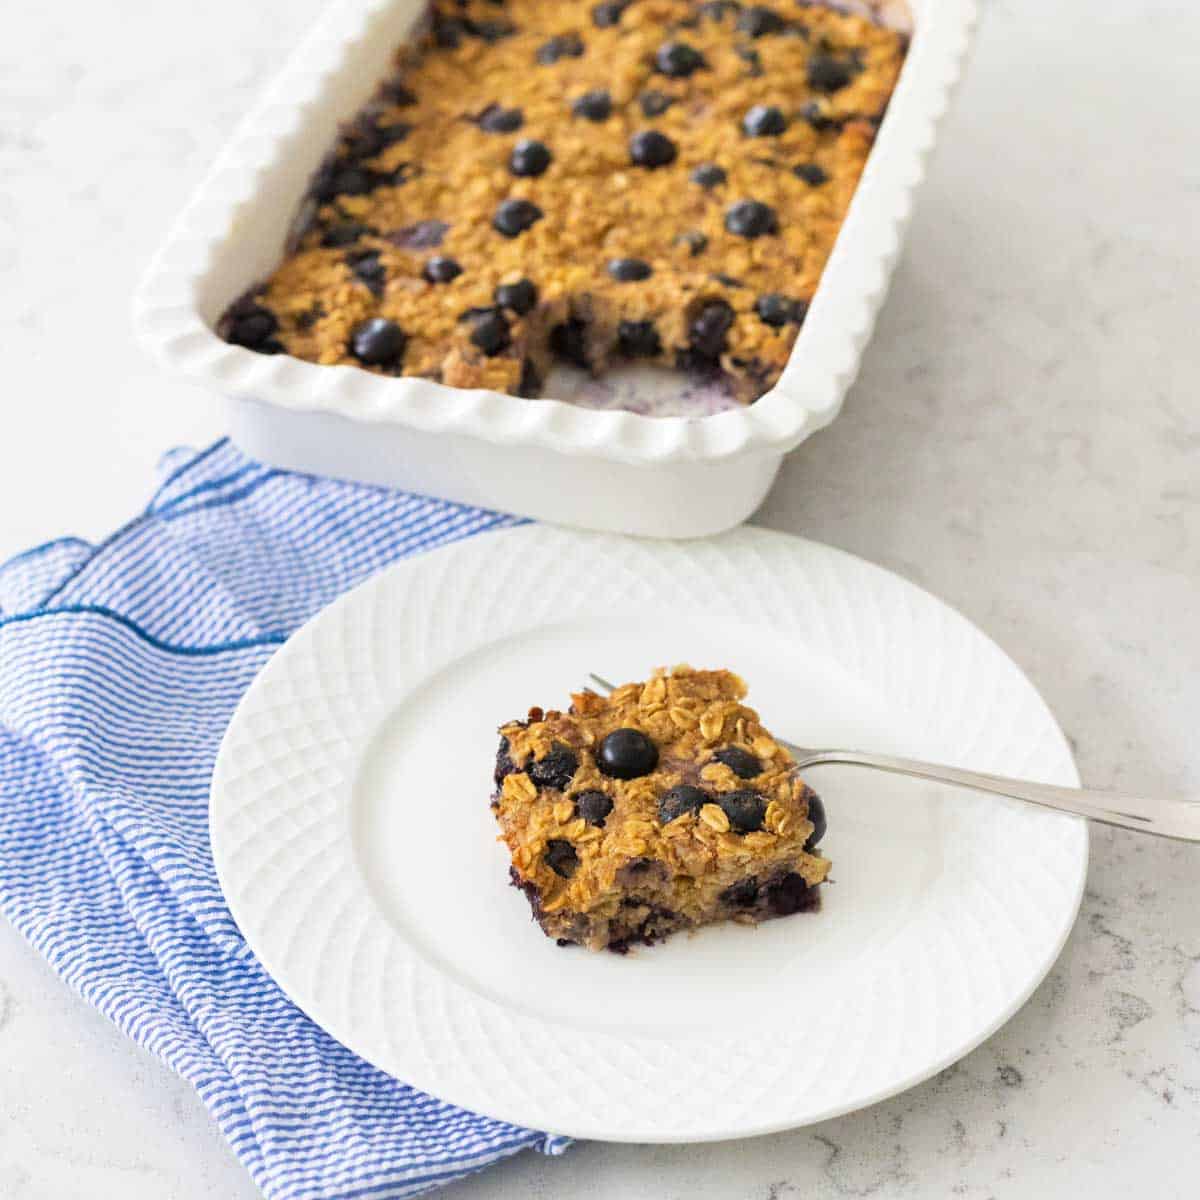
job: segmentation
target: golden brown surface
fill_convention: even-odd
[[[395,321],[408,339],[401,360],[369,369],[435,378],[453,385],[534,394],[551,361],[550,330],[573,318],[574,350],[597,372],[617,352],[621,322],[651,322],[652,361],[701,369],[719,364],[743,400],[751,400],[772,385],[783,366],[845,214],[903,59],[904,39],[862,18],[789,0],[769,10],[680,0],[632,0],[611,27],[597,27],[593,0],[468,0],[463,7],[447,4],[434,32],[399,53],[398,78],[416,102],[396,104],[386,89],[339,142],[337,161],[316,184],[326,197],[309,231],[268,281],[259,301],[279,324],[268,339],[235,333],[236,305],[221,330],[231,340],[325,364],[354,363],[352,331],[370,317]],[[504,310],[511,344],[489,355],[469,339],[476,322],[463,314],[493,306],[496,284],[524,278],[536,284],[539,304],[526,316]],[[746,198],[772,207],[778,231],[749,239],[726,230],[725,213]],[[631,163],[629,139],[647,129],[667,135],[678,149],[674,162],[654,169]],[[530,199],[544,214],[531,228],[510,239],[492,227],[497,207],[508,198]],[[553,160],[539,177],[516,177],[507,165],[515,144],[524,138],[544,142]],[[656,71],[656,51],[673,40],[702,53],[705,65],[685,78]],[[788,124],[777,136],[747,136],[742,119],[756,104],[778,107]],[[571,113],[573,101],[596,88],[610,93],[612,114],[599,123]],[[491,105],[521,110],[522,126],[513,132],[486,132],[475,119]],[[769,325],[755,310],[760,297],[775,293],[795,303],[795,320]],[[606,269],[610,259],[644,260],[654,272],[645,280],[619,283]],[[434,255],[453,258],[463,272],[447,284],[424,281],[422,267]],[[576,34],[583,51],[540,64],[539,51],[553,37]],[[809,83],[810,66],[816,58],[841,70],[848,81],[830,91]],[[412,228],[430,220],[448,225],[438,246],[412,247]],[[330,194],[338,167],[359,168],[351,188],[365,191],[362,170],[375,185],[363,194]],[[690,180],[701,164],[720,165],[727,178],[709,189]],[[374,290],[346,261],[376,251]],[[696,318],[715,301],[717,338],[700,336]],[[641,101],[651,91],[671,100],[665,111],[648,117]],[[402,139],[380,150],[377,130],[411,126]],[[349,222],[368,227],[351,245],[322,245],[345,234]],[[813,184],[793,171],[817,167],[828,178]],[[771,31],[751,36],[749,11]],[[722,348],[719,333],[727,317],[733,319]],[[241,312],[260,311],[244,299]]]
[[[791,759],[762,726],[754,710],[741,703],[746,685],[732,673],[676,667],[670,673],[656,672],[647,682],[626,684],[605,699],[588,692],[575,695],[569,713],[532,711],[531,720],[502,726],[501,781],[494,809],[513,862],[513,881],[525,890],[547,935],[599,948],[723,919],[756,920],[798,909],[769,901],[772,886],[796,874],[811,888],[825,880],[831,863],[804,847],[815,829],[808,813],[813,794],[798,776]],[[627,781],[608,776],[596,764],[604,737],[617,729],[636,729],[649,736],[659,752],[653,772]],[[760,827],[743,833],[732,827],[721,798],[748,790],[762,799]],[[566,788],[537,785],[535,765],[566,747],[576,763]],[[660,800],[680,783],[699,787],[708,795],[706,804],[664,822]],[[758,760],[759,773],[740,777],[714,756],[735,746]],[[580,815],[579,797],[599,790],[613,805],[599,824]],[[741,907],[729,903],[728,888],[750,885],[757,901]]]

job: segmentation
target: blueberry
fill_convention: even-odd
[[[380,259],[380,251],[371,249],[365,249],[357,251],[349,251],[344,259],[357,279],[370,289],[375,296],[382,295],[386,278],[386,270]]]
[[[560,877],[570,879],[578,868],[578,858],[575,848],[569,841],[562,839],[549,839],[546,846],[545,863]]]
[[[803,317],[798,302],[778,293],[769,293],[759,297],[755,305],[755,310],[760,319],[766,324],[773,327],[780,327],[790,322],[796,322]]]
[[[643,878],[649,873],[655,873],[656,862],[653,858],[642,856],[628,861],[621,871],[622,876],[628,878]],[[636,905],[639,901],[631,897],[626,897],[621,902],[623,906]],[[664,870],[659,864],[657,873],[661,876]]]
[[[329,227],[323,234],[321,241],[322,246],[330,248],[338,248],[352,244],[362,237],[376,232],[370,227],[359,222],[349,221],[343,221]]]
[[[393,186],[400,186],[407,182],[410,178],[414,178],[424,174],[424,168],[411,162],[406,161],[400,163],[391,171],[378,176],[376,186],[388,185]]]
[[[791,915],[811,905],[812,899],[808,885],[801,875],[793,872],[785,875],[770,886],[767,893],[767,902],[772,912],[780,916]]]
[[[660,91],[654,90],[648,90],[639,96],[639,105],[644,116],[652,118],[662,114],[674,103],[674,98]]]
[[[499,309],[482,309],[468,314],[473,325],[469,340],[488,357],[492,357],[506,349],[512,343],[507,320]],[[534,770],[531,766],[530,770],[531,776]]]
[[[348,157],[358,159],[373,157],[383,149],[384,144],[380,131],[368,117],[361,117],[343,130],[341,139]]]
[[[577,318],[570,318],[550,329],[549,344],[552,351],[557,357],[576,366],[587,369],[589,365],[586,329],[585,323]]]
[[[654,357],[662,353],[661,339],[652,322],[647,321],[620,321],[618,328],[618,347],[620,352],[629,357]]]
[[[665,75],[678,78],[687,77],[707,65],[703,55],[687,43],[671,41],[663,44],[656,52],[654,61],[656,70]]]
[[[367,365],[390,366],[397,364],[403,356],[407,343],[407,336],[397,323],[388,319],[376,317],[362,322],[353,329],[350,340],[350,351],[359,361]]]
[[[502,736],[497,753],[494,775],[495,786],[499,787],[508,775],[516,772],[517,768],[510,755],[510,742],[506,736]]]
[[[636,165],[654,169],[665,166],[673,162],[677,156],[677,147],[669,137],[655,130],[643,130],[633,135],[629,142],[629,151],[632,162]]]
[[[397,144],[405,140],[414,127],[409,123],[397,122],[392,124],[378,127],[378,135],[383,148]]]
[[[318,199],[329,201],[340,195],[365,195],[375,187],[378,181],[376,174],[368,169],[355,166],[342,166],[333,168],[319,175],[314,186],[314,191]]]
[[[755,105],[749,109],[743,117],[742,127],[747,136],[758,137],[779,135],[786,131],[788,122],[781,109],[775,106]]]
[[[740,5],[732,0],[707,0],[699,6],[697,11],[700,16],[719,23],[727,14],[738,11]]]
[[[540,787],[550,788],[561,791],[567,788],[578,769],[579,763],[576,753],[567,745],[555,742],[547,753],[541,759],[530,763],[527,769],[531,779]]]
[[[516,31],[516,27],[512,23],[505,20],[483,20],[469,22],[469,31],[489,45],[493,44],[513,35]]]
[[[455,259],[443,256],[436,256],[429,259],[424,266],[423,275],[428,282],[440,284],[450,282],[462,273],[462,267]]]
[[[699,231],[692,230],[683,232],[675,237],[673,244],[687,246],[690,257],[696,257],[706,249],[708,242],[707,237]]]
[[[543,212],[538,206],[523,198],[512,198],[504,201],[497,209],[493,219],[493,227],[503,235],[510,238],[515,238],[528,229],[544,216]]]
[[[804,847],[806,852],[810,852],[818,846],[826,833],[827,823],[825,807],[819,795],[810,789],[806,792],[808,807],[808,818],[815,828],[807,840]]]
[[[634,282],[643,281],[651,276],[653,272],[651,265],[643,260],[635,258],[619,258],[610,260],[607,264],[607,271],[614,280],[621,282]]]
[[[793,174],[811,186],[819,186],[827,182],[829,177],[826,171],[816,163],[804,163],[793,166]]]
[[[507,308],[519,315],[525,315],[535,307],[538,297],[537,287],[529,280],[524,278],[514,282],[501,284],[495,289],[494,298],[497,305]]]
[[[225,316],[229,319],[234,319],[270,311],[266,309],[258,302],[265,289],[257,288],[246,292],[231,304],[226,311]]]
[[[717,802],[728,817],[732,828],[738,833],[746,833],[761,829],[767,802],[758,793],[748,790],[742,790],[718,795]]]
[[[584,52],[584,45],[579,35],[573,32],[553,37],[541,45],[536,52],[536,61],[542,65],[552,65],[565,57],[581,57]]]
[[[711,797],[700,788],[689,785],[676,785],[660,796],[658,803],[658,813],[660,822],[665,825],[689,812],[698,812],[703,805],[711,801]]]
[[[552,155],[548,147],[542,142],[531,139],[521,139],[513,147],[509,162],[509,169],[514,176],[538,177],[546,171],[552,160]]]
[[[597,789],[589,789],[574,796],[576,815],[586,821],[589,825],[598,826],[603,826],[607,817],[611,813],[613,806],[613,801],[607,794]]]
[[[754,907],[758,899],[759,891],[758,880],[754,877],[750,877],[730,886],[721,893],[719,899],[729,907],[744,908]]]
[[[815,101],[809,101],[801,108],[799,114],[815,131],[821,132],[829,130],[837,125],[837,120],[827,115],[821,105]]]
[[[514,132],[523,125],[523,111],[518,108],[507,109],[493,103],[482,110],[476,119],[481,130],[491,133],[507,133]]]
[[[609,28],[617,25],[628,4],[628,0],[605,0],[607,1],[596,5],[591,10],[593,22],[597,28]]]
[[[717,164],[707,163],[696,166],[690,175],[690,181],[706,189],[710,189],[725,182],[727,178],[727,172]]]
[[[722,300],[710,300],[703,305],[689,323],[688,334],[689,347],[700,360],[715,362],[726,347],[726,336],[734,321],[734,312],[730,305]]]
[[[238,317],[232,324],[226,337],[227,342],[265,354],[274,354],[282,352],[284,348],[282,344],[274,335],[278,328],[278,322],[274,315],[265,309]]]
[[[432,15],[432,32],[436,45],[443,48],[458,48],[468,31],[466,23],[460,19],[446,15],[435,9]]]
[[[251,349],[260,342],[264,341],[280,327],[280,323],[273,312],[252,300],[243,298],[229,308],[229,316],[233,318],[226,341]]]
[[[601,122],[605,120],[611,115],[612,109],[611,97],[608,91],[601,89],[597,89],[585,93],[575,100],[572,106],[572,112],[577,116],[596,122]]]
[[[851,65],[846,62],[824,54],[816,54],[808,61],[807,76],[809,84],[814,90],[828,94],[838,91],[849,84],[853,76]]]
[[[741,747],[735,746],[729,746],[717,751],[714,756],[716,761],[726,765],[740,778],[744,780],[751,779],[762,773],[762,765],[758,757]]]
[[[778,223],[774,209],[764,203],[753,200],[742,200],[731,206],[725,214],[724,225],[729,233],[748,239],[756,238],[763,235],[777,233]]]
[[[415,94],[399,79],[393,79],[386,82],[380,86],[378,93],[380,99],[397,107],[411,107],[418,102]]]
[[[631,779],[647,775],[655,769],[658,761],[658,751],[652,740],[639,730],[621,727],[604,737],[597,755],[597,764],[602,773],[620,779]]]
[[[738,30],[754,38],[781,32],[786,28],[786,22],[775,10],[764,6],[754,6],[743,10],[739,15],[736,26]]]

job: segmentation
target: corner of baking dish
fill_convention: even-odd
[[[234,396],[252,398],[291,410],[331,412],[363,422],[396,423],[423,431],[466,435],[502,445],[519,444],[637,464],[721,459],[744,453],[787,451],[833,420],[852,381],[886,289],[938,125],[957,81],[977,16],[977,0],[917,0],[917,33],[873,151],[788,364],[776,386],[752,405],[700,418],[645,416],[628,412],[592,410],[553,399],[527,400],[488,390],[459,389],[410,377],[383,377],[354,367],[317,365],[283,355],[266,356],[223,342],[200,314],[195,296],[219,246],[254,197],[260,177],[297,131],[305,109],[319,99],[351,48],[392,0],[345,0],[331,7],[237,131],[151,262],[134,298],[134,320],[139,339],[164,365]]]

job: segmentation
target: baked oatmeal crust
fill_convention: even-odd
[[[258,292],[225,314],[219,332],[239,345],[325,364],[354,364],[376,372],[423,376],[456,386],[534,394],[556,355],[598,371],[621,356],[723,375],[747,402],[771,387],[782,369],[849,205],[904,57],[903,35],[831,8],[791,2],[771,8],[684,0],[638,0],[614,7],[568,0],[471,0],[435,8],[426,34],[397,52],[397,72],[350,124],[312,184],[310,226]],[[498,287],[531,280],[538,300],[524,313],[497,301]]]

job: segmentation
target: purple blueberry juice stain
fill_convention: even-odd
[[[434,219],[414,223],[388,235],[388,240],[400,247],[408,249],[427,249],[439,247],[450,227],[448,223]]]
[[[703,417],[744,406],[736,399],[728,385],[719,378],[694,378],[670,368],[641,364],[612,364],[601,378],[594,378],[584,371],[564,364],[555,364],[542,390],[542,398],[554,398],[582,407],[600,411],[627,411],[650,417]]]

